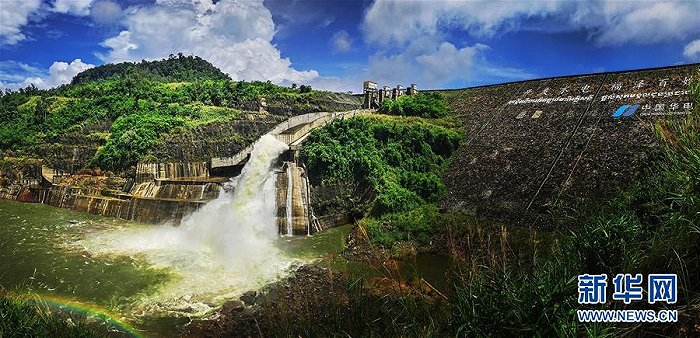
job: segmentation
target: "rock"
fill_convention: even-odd
[[[221,313],[226,314],[230,314],[230,313],[242,311],[244,308],[244,303],[241,301],[237,300],[233,300],[228,302],[222,307]]]
[[[251,305],[254,304],[255,301],[257,296],[257,292],[255,291],[246,291],[239,299],[242,301],[247,305]]]

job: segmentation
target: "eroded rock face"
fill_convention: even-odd
[[[153,150],[154,162],[182,162],[207,161],[215,157],[225,157],[232,156],[252,143],[287,117],[262,114],[264,115],[256,115],[252,120],[244,119],[221,123],[215,123],[171,134],[165,136],[162,142]]]
[[[649,70],[548,79],[469,89],[450,93],[451,108],[463,121],[466,138],[443,177],[449,193],[441,205],[449,210],[471,213],[514,222],[543,225],[549,205],[554,201],[582,197],[603,197],[624,187],[635,178],[656,143],[652,128],[653,122],[673,116],[682,116],[691,112],[693,100],[688,96],[688,83],[693,76],[697,77],[697,65]],[[613,116],[620,110],[627,116]]]
[[[218,183],[186,182],[177,182],[173,181],[160,184],[152,181],[148,182],[135,184],[130,193],[136,197],[145,198],[168,199],[191,200],[199,200],[206,201],[214,199],[218,196],[222,186]]]
[[[122,198],[110,196],[103,196],[97,193],[78,188],[64,186],[53,188],[47,191],[44,203],[57,207],[68,208],[73,210],[111,217],[148,223],[160,223],[169,222],[178,223],[182,217],[198,209],[208,201],[148,198],[132,196],[122,196]]]

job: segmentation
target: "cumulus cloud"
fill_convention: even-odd
[[[607,1],[605,2],[584,2],[576,3],[575,9],[569,13],[569,25],[573,28],[581,28],[586,29],[593,40],[599,45],[620,45],[626,43],[648,44],[665,41],[683,39],[694,33],[700,32],[700,20],[697,20],[697,15],[700,11],[700,2],[694,1],[673,1],[661,2],[639,1]]]
[[[342,53],[350,51],[352,48],[352,40],[347,32],[348,31],[340,30],[333,34],[331,38],[331,44],[334,51]]]
[[[0,40],[3,44],[12,45],[16,44],[21,41],[27,39],[26,35],[22,31],[22,27],[26,25],[29,21],[30,16],[38,11],[41,5],[41,0],[24,0],[11,3],[13,4],[5,3],[0,7]]]
[[[366,11],[362,26],[366,39],[370,42],[382,45],[396,44],[401,45],[405,44],[417,37],[430,35],[434,36],[442,34],[444,30],[454,28],[465,30],[476,36],[488,36],[493,34],[497,31],[513,24],[512,19],[516,18],[542,15],[556,10],[562,3],[554,1],[518,1],[508,2],[505,6],[503,2],[489,1],[410,1],[404,2],[377,0]]]
[[[484,44],[458,47],[453,35],[455,31],[465,32],[478,41],[485,41],[498,35],[518,30],[586,32],[591,42],[599,46],[612,46],[630,43],[635,44],[648,44],[671,40],[682,41],[700,32],[700,22],[694,14],[700,12],[700,1],[618,1],[614,0],[592,1],[512,1],[507,3],[487,0],[467,1],[405,1],[375,0],[366,11],[361,26],[365,41],[377,49],[376,53],[369,58],[369,77],[390,83],[407,83],[415,80],[423,86],[440,86],[461,81],[468,82],[480,77],[497,78],[508,81],[531,78],[536,76],[520,69],[498,66],[491,63],[486,58],[489,48]],[[684,55],[690,59],[699,57],[700,42],[687,45]]]
[[[123,14],[122,9],[117,3],[107,0],[102,1],[98,1],[93,4],[90,9],[90,16],[94,22],[103,25],[111,25],[117,23],[121,19]]]
[[[7,83],[11,83],[22,82],[26,77],[33,76],[38,76],[43,75],[44,71],[37,67],[32,66],[21,62],[10,60],[4,60],[0,62],[0,81]]]
[[[668,1],[664,2],[648,1],[515,1],[506,3],[490,1],[446,1],[442,2],[424,1],[403,2],[384,0],[377,0],[369,7],[363,20],[362,27],[366,40],[381,45],[405,45],[416,37],[428,35],[444,36],[449,29],[461,29],[476,37],[487,37],[497,33],[519,28],[530,20],[556,17],[562,23],[558,30],[586,31],[594,42],[600,45],[614,45],[628,43],[648,44],[671,39],[681,39],[700,30],[700,22],[694,14],[700,12],[700,1]]]
[[[246,1],[219,1],[215,3],[210,0],[195,1],[179,0],[158,0],[155,5],[133,9],[122,21],[126,28],[117,35],[103,41],[102,46],[108,49],[107,54],[97,55],[105,62],[135,61],[143,59],[159,59],[169,54],[181,52],[201,56],[230,75],[235,80],[270,80],[276,83],[287,81],[301,83],[309,81],[319,76],[315,70],[300,71],[293,68],[290,59],[282,57],[280,52],[271,42],[275,32],[275,26],[270,11],[264,7],[262,0]]]
[[[700,39],[693,41],[687,45],[685,47],[683,51],[683,55],[687,58],[691,60],[700,60]]]
[[[459,79],[466,79],[477,54],[488,49],[487,45],[479,44],[459,49],[449,42],[443,42],[434,53],[420,55],[416,57],[416,61],[421,67],[423,74],[423,80],[429,84],[435,84],[441,82],[448,82]]]
[[[80,16],[85,16],[90,14],[90,8],[92,4],[93,0],[56,0],[53,7],[53,11],[60,13],[75,15]]]
[[[4,61],[0,66],[0,88],[17,89],[26,87],[32,84],[41,89],[45,89],[55,87],[64,84],[69,83],[75,75],[87,69],[94,67],[94,65],[85,63],[80,59],[76,59],[69,63],[58,61],[54,62],[50,67],[47,74],[42,74],[38,68],[26,65],[18,62],[10,61]],[[17,71],[10,71],[6,76],[2,70],[6,66],[12,66],[17,67],[24,71],[25,76],[22,80]]]
[[[407,85],[411,83],[417,83],[424,87],[434,87],[441,86],[454,81],[467,82],[473,79],[475,74],[485,61],[484,53],[490,49],[487,45],[479,44],[459,48],[447,41],[430,47],[409,49],[405,50],[401,53],[389,54],[376,54],[370,57],[366,77],[374,79],[383,85],[385,84],[391,86],[398,84]]]

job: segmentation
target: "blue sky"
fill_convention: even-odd
[[[173,53],[195,54],[205,58],[237,80],[268,80],[285,85],[306,83],[321,89],[359,91],[363,80],[370,79],[389,85],[417,83],[420,88],[453,88],[554,76],[684,64],[700,61],[700,1],[503,1],[259,0],[232,1],[224,0],[0,0],[0,87],[17,88],[31,83],[46,88],[66,83],[80,71],[104,63],[164,58]]]

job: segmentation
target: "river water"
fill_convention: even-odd
[[[20,293],[30,293],[55,303],[71,304],[80,311],[102,313],[135,327],[137,331],[149,336],[164,336],[177,334],[179,328],[195,316],[200,302],[190,298],[192,309],[183,308],[181,303],[179,310],[145,312],[143,306],[145,301],[158,302],[153,296],[182,280],[177,269],[156,266],[143,255],[93,254],[83,247],[86,240],[116,232],[130,232],[151,229],[155,226],[96,216],[41,204],[22,203],[0,199],[0,284],[5,290]],[[312,237],[301,236],[292,238],[284,237],[276,239],[275,245],[290,262],[309,262],[328,254],[336,254],[342,249],[350,227],[346,226],[325,231]],[[221,290],[223,298],[232,297],[249,289],[231,290]],[[213,300],[208,306],[212,308],[218,306]]]
[[[85,315],[111,318],[122,331],[151,336],[172,336],[191,319],[203,316],[246,291],[258,289],[287,275],[293,266],[310,262],[326,255],[336,256],[343,248],[350,226],[327,230],[312,237],[302,236],[295,237],[279,236],[276,223],[275,165],[277,157],[288,147],[273,137],[263,136],[257,143],[241,175],[231,182],[233,193],[226,193],[184,218],[179,226],[142,224],[81,213],[46,205],[0,200],[0,285],[5,291],[32,294],[64,310],[81,312]]]
[[[276,223],[275,164],[278,157],[288,146],[267,134],[256,143],[250,159],[239,176],[231,182],[233,193],[225,193],[182,220],[180,225],[147,225],[99,217],[41,205],[0,201],[0,285],[7,290],[21,292],[28,291],[54,303],[64,303],[85,312],[108,313],[120,320],[134,325],[149,335],[172,334],[167,328],[174,329],[189,318],[205,315],[229,299],[249,290],[258,288],[286,275],[294,264],[301,264],[307,260],[280,251]]]

